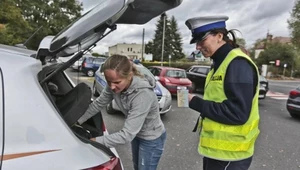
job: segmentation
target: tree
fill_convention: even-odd
[[[14,45],[21,42],[25,41],[25,38],[28,32],[32,29],[27,21],[26,22],[22,16],[21,12],[22,11],[18,8],[13,0],[6,0],[0,2],[0,42],[1,44]]]
[[[289,26],[290,31],[291,29],[292,40],[293,44],[299,49],[300,49],[300,1],[298,0],[296,0],[295,3],[295,4],[292,10],[290,19],[287,21]]]
[[[165,15],[165,29],[164,48],[164,54],[163,59],[164,61],[168,61],[169,55],[171,55],[173,60],[177,60],[184,57],[184,55],[182,52],[182,48],[181,37],[179,33],[178,32],[178,28],[177,23],[174,17],[173,16],[171,20],[168,19],[167,15]],[[162,15],[161,15],[159,20],[157,21],[156,26],[155,34],[153,39],[146,44],[145,48],[145,52],[148,53],[152,53],[153,55],[153,60],[160,61],[161,61],[162,49],[163,26],[164,22],[164,16]]]
[[[154,50],[153,47],[153,43],[154,42],[150,41],[145,45],[145,53],[150,54],[148,53],[152,53],[152,55]]]
[[[282,72],[284,63],[285,64],[287,64],[287,69],[290,70],[291,70],[294,65],[295,67],[296,58],[296,54],[294,48],[294,46],[286,44],[278,43],[269,43],[268,46],[268,48],[261,52],[259,56],[255,61],[258,66],[260,66],[263,64],[268,64],[269,66],[270,61],[273,61],[280,60],[280,66],[277,70],[281,72]]]
[[[170,31],[171,43],[170,41],[171,48],[171,52],[172,60],[178,60],[184,58],[185,55],[183,54],[182,45],[182,39],[180,33],[179,35],[178,25],[176,20],[174,16],[172,16],[170,23]]]
[[[94,51],[91,55],[95,57],[99,57],[101,55],[99,53],[95,52]]]
[[[78,18],[81,14],[82,6],[77,0],[67,0],[69,1],[63,0],[13,0],[18,8],[22,11],[22,16],[30,25],[33,28],[27,36],[26,38],[30,37],[41,25],[42,29],[38,31],[36,35],[26,44],[28,48],[33,49],[37,49],[40,41],[42,40],[42,38],[48,35],[56,35],[73,21]]]
[[[98,52],[93,52],[91,55],[95,57],[102,57],[107,58],[108,56],[102,54],[96,53]]]
[[[236,43],[240,46],[244,48],[246,47],[246,41],[244,39],[240,38],[236,38]]]
[[[163,31],[164,19],[164,15],[161,15],[160,18],[157,23],[156,26],[155,34],[153,40],[149,42],[151,43],[146,44],[145,51],[147,53],[152,53],[153,55],[153,60],[159,61],[161,60],[162,50],[162,43]],[[165,29],[164,48],[164,54],[163,59],[166,60],[166,59],[170,53],[169,51],[170,47],[169,38],[168,38],[170,34],[169,27],[169,23],[167,15],[165,15]]]

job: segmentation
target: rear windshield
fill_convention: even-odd
[[[182,78],[186,78],[187,76],[186,77],[186,72],[183,70],[168,70],[166,74],[167,77]]]
[[[85,57],[85,62],[92,63],[93,62],[93,58],[89,57],[87,57],[86,59]]]

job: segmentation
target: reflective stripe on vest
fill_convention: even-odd
[[[258,126],[259,122],[258,105],[259,84],[257,84],[256,92],[254,97],[252,101],[252,106],[249,118],[247,122],[243,125],[227,125],[219,123],[207,118],[202,119],[201,121],[202,126],[201,130],[198,150],[201,155],[211,158],[219,160],[223,160],[230,161],[240,160],[248,158],[252,156],[254,151],[254,144],[256,140],[259,133]],[[224,91],[224,81],[226,73],[227,68],[231,61],[237,57],[242,57],[248,60],[256,69],[257,77],[258,75],[258,71],[256,66],[249,57],[245,54],[239,49],[233,49],[226,57],[219,67],[216,71],[212,70],[208,75],[206,80],[205,91],[203,99],[220,103],[227,99],[226,95]]]

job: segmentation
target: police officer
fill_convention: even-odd
[[[254,152],[254,145],[259,133],[258,125],[259,120],[258,96],[259,92],[258,69],[249,56],[246,55],[236,43],[234,31],[226,29],[226,24],[227,16],[207,16],[188,19],[186,22],[187,27],[192,31],[192,37],[191,44],[196,43],[196,49],[201,51],[204,57],[213,59],[213,67],[206,79],[203,99],[199,97],[189,94],[189,107],[201,113],[196,126],[200,134],[198,149],[199,153],[204,156],[203,161],[203,170],[247,170],[250,166]],[[228,37],[231,33],[232,40]]]

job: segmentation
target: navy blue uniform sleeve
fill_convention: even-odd
[[[230,64],[227,71],[224,82],[224,88],[227,99],[222,102],[223,103],[218,103],[211,101],[204,100],[196,96],[192,98],[189,104],[190,108],[191,108],[199,112],[204,119],[206,117],[217,122],[230,125],[241,125],[246,123],[249,118],[250,113],[252,105],[252,100],[254,96],[258,79],[255,69],[246,59],[242,58],[235,58]]]

